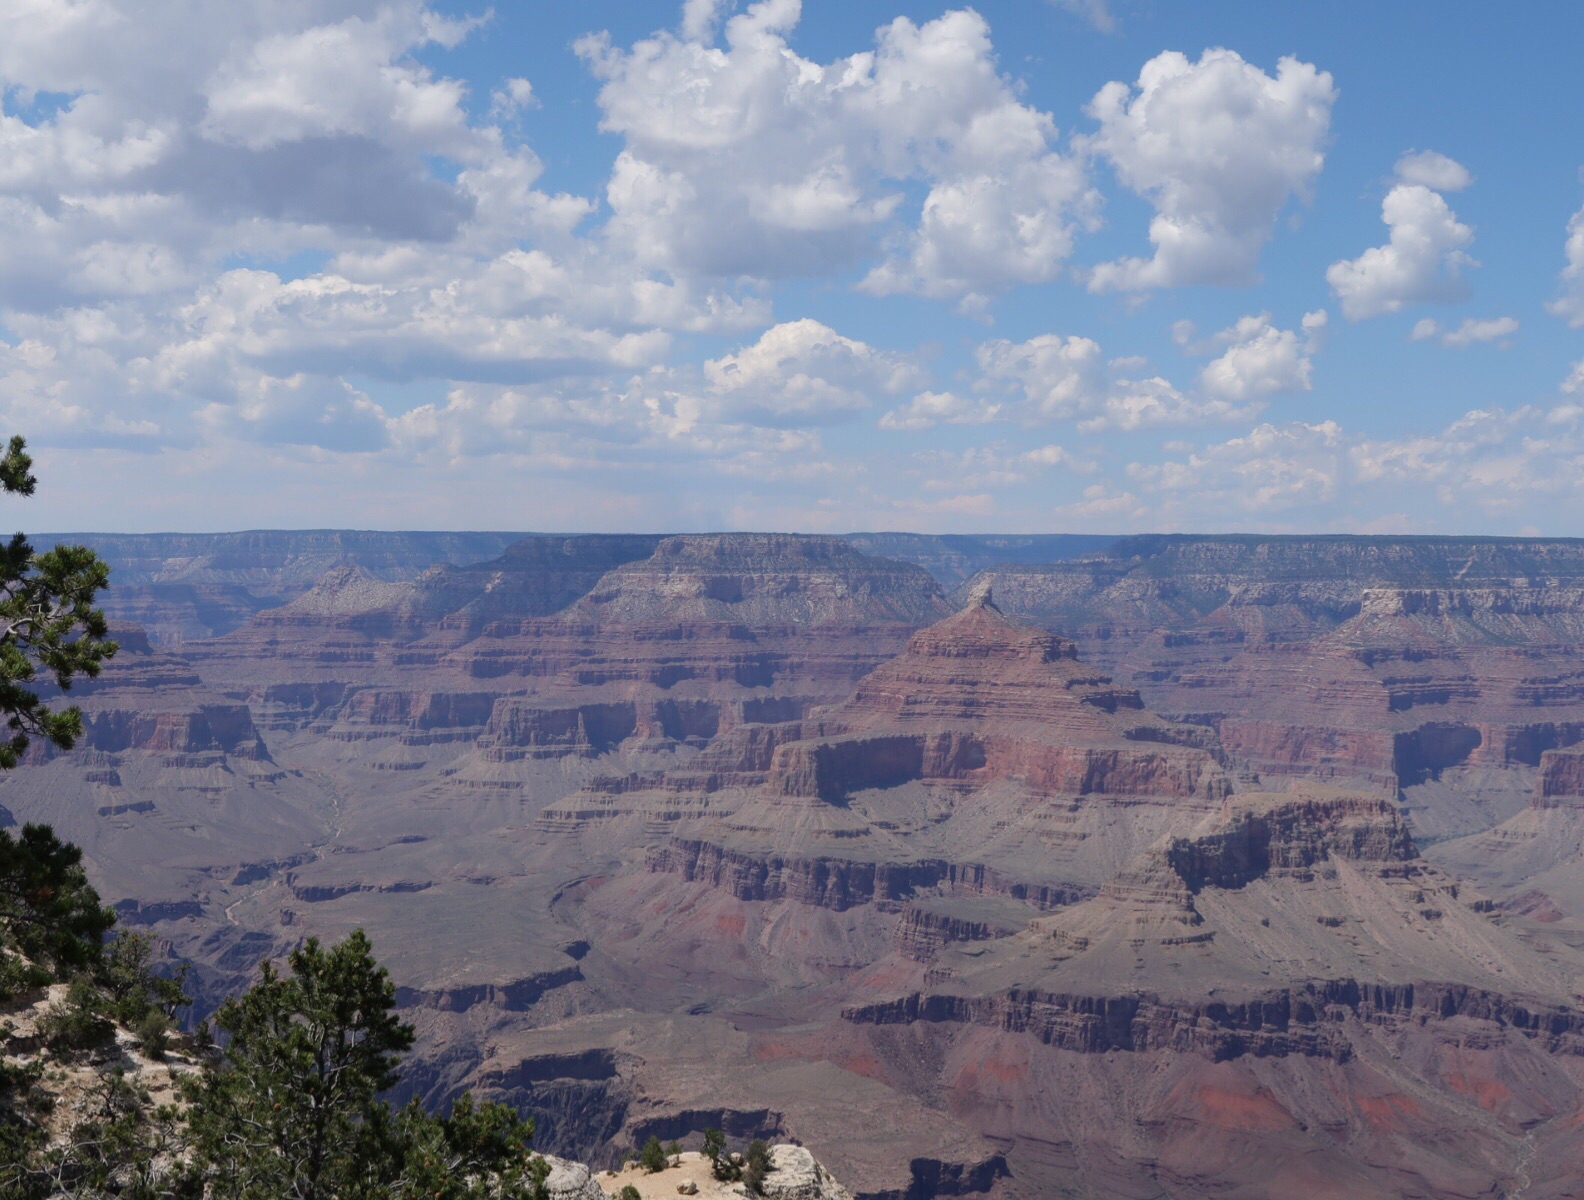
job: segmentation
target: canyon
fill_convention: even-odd
[[[86,733],[71,753],[35,752],[0,780],[0,822],[47,821],[85,849],[95,884],[120,917],[191,962],[201,1010],[304,938],[367,929],[422,1040],[405,1091],[435,1104],[470,1086],[534,1114],[544,1150],[604,1167],[651,1135],[695,1146],[703,1129],[801,1142],[858,1198],[1571,1196],[1584,1156],[1584,541],[1440,537],[394,534],[311,531],[208,535],[62,535],[97,547],[114,569],[106,605],[122,648],[100,677],[74,686]]]

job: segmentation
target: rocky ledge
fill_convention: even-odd
[[[653,1173],[633,1163],[620,1171],[592,1173],[582,1164],[551,1158],[552,1172],[547,1182],[550,1200],[606,1200],[607,1196],[617,1196],[630,1186],[642,1200],[666,1200],[679,1195],[697,1197],[701,1200],[733,1200],[750,1195],[741,1183],[716,1181],[706,1156],[697,1152],[685,1152],[668,1158],[666,1168]],[[771,1170],[763,1182],[761,1195],[771,1200],[852,1200],[852,1194],[834,1179],[805,1147],[784,1143],[770,1148]]]
[[[1515,1030],[1552,1052],[1584,1056],[1584,1015],[1575,1010],[1534,1003],[1459,984],[1440,982],[1384,984],[1342,979],[1306,983],[1238,1001],[1175,1002],[1147,993],[1109,996],[1053,993],[1037,989],[1014,989],[998,995],[978,997],[938,994],[913,994],[885,1002],[847,1006],[842,1019],[857,1024],[957,1023],[1031,1035],[1047,1046],[1087,1054],[1161,1051],[1192,1052],[1220,1062],[1245,1057],[1311,1056],[1344,1064],[1354,1055],[1344,1020],[1351,1018],[1371,1025],[1404,1028],[1463,1018]]]

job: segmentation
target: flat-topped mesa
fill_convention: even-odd
[[[840,538],[807,535],[735,533],[665,537],[651,556],[619,566],[607,574],[566,615],[629,624],[658,621],[731,622],[756,627],[900,623],[916,627],[950,611],[938,583],[921,567],[865,555]]]
[[[412,584],[378,580],[358,565],[331,568],[303,593],[263,618],[263,623],[308,617],[331,618],[348,618],[394,609],[411,594]]]
[[[1100,888],[1096,900],[1051,918],[1044,927],[1057,942],[1078,952],[1105,942],[1138,946],[1148,942],[1169,946],[1209,940],[1214,934],[1197,931],[1204,921],[1195,900],[1205,890],[1235,891],[1276,875],[1308,882],[1332,860],[1376,866],[1389,874],[1404,874],[1396,865],[1413,863],[1419,854],[1396,807],[1372,797],[1348,795],[1322,796],[1251,795],[1228,798],[1214,830],[1176,837],[1141,856]]]
[[[1475,618],[1484,617],[1542,617],[1564,615],[1584,615],[1584,589],[1576,585],[1555,586],[1467,587],[1445,588],[1366,588],[1359,594],[1360,616],[1414,616]]]
[[[540,677],[578,690],[601,685],[652,687],[668,694],[678,687],[714,697],[792,690],[829,704],[848,696],[853,682],[899,650],[911,632],[950,611],[939,585],[923,568],[865,556],[840,539],[794,535],[720,534],[661,538],[651,555],[608,570],[581,598],[551,617],[489,623],[479,637],[445,657],[446,666],[476,678]]]
[[[1188,837],[1176,837],[1140,856],[1088,900],[1035,919],[1024,932],[970,949],[941,948],[936,973],[945,993],[931,1003],[990,1015],[1010,1000],[1055,1014],[1073,1007],[1064,997],[1087,997],[1090,1006],[1136,993],[1140,979],[1176,1005],[1205,1012],[1209,997],[1257,997],[1270,988],[1329,986],[1337,980],[1394,986],[1435,980],[1434,987],[1494,998],[1501,1022],[1527,1002],[1535,1012],[1573,1010],[1573,976],[1488,915],[1491,903],[1420,859],[1393,807],[1368,797],[1329,794],[1247,796],[1229,801],[1217,826]],[[1584,1050],[1584,1017],[1572,1011],[1566,1017],[1572,1050]],[[1296,1041],[1271,1053],[1312,1053]],[[1345,1037],[1325,1053],[1347,1053]],[[932,1018],[977,1021],[973,1015]]]

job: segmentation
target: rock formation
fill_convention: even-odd
[[[1584,975],[1584,703],[1575,662],[1584,622],[1584,543],[1489,539],[1173,537],[1094,543],[905,535],[496,538],[471,555],[464,542],[311,534],[127,541],[125,612],[151,620],[96,682],[81,684],[85,743],[0,778],[0,819],[45,819],[85,847],[105,898],[197,962],[201,1007],[302,937],[368,928],[423,1039],[403,1092],[438,1103],[472,1085],[534,1113],[545,1149],[604,1168],[648,1136],[800,1139],[859,1197],[1131,1195],[1561,1196],[1584,1165],[1580,982]]]

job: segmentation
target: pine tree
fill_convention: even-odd
[[[216,1200],[323,1200],[360,1195],[389,1152],[383,1144],[387,1113],[377,1097],[397,1081],[396,1060],[414,1043],[413,1029],[394,1016],[395,989],[386,971],[375,963],[367,937],[360,930],[328,951],[312,938],[289,956],[291,975],[282,975],[267,961],[260,965],[258,981],[243,995],[225,1000],[214,1022],[228,1040],[220,1067],[207,1075],[193,1097],[192,1128],[199,1155],[211,1168],[211,1187]]]
[[[361,929],[328,950],[311,938],[289,956],[289,976],[263,962],[253,988],[222,1003],[214,1021],[226,1043],[219,1063],[188,1090],[194,1156],[206,1173],[210,1200],[389,1200],[408,1196],[444,1200],[532,1200],[543,1195],[544,1164],[526,1151],[533,1125],[503,1106],[460,1097],[448,1118],[427,1114],[416,1103],[395,1114],[381,1095],[398,1081],[398,1060],[414,1043],[414,1030],[395,1015],[395,989]]]
[[[47,825],[27,824],[16,837],[0,829],[0,936],[37,964],[47,964],[60,974],[94,965],[100,960],[103,936],[115,922],[114,912],[103,906],[81,867],[82,851],[77,846],[61,842]]]
[[[108,584],[108,567],[87,547],[63,545],[37,556],[23,533],[0,544],[0,718],[0,770],[15,766],[36,735],[58,748],[70,749],[84,729],[80,709],[51,707],[33,688],[41,673],[64,693],[77,675],[95,677],[118,646],[108,638],[105,616],[93,601]],[[28,825],[18,838],[0,831],[0,941],[62,971],[96,964],[101,940],[114,918],[100,905],[81,868],[81,850],[60,842],[46,825]],[[0,461],[0,489],[9,494],[31,496],[38,486],[23,437],[12,437]]]
[[[0,709],[10,736],[0,741],[0,770],[15,766],[35,735],[60,748],[70,749],[82,732],[82,715],[78,708],[53,709],[32,689],[41,672],[63,692],[69,690],[75,676],[98,676],[103,661],[115,654],[117,644],[108,638],[105,614],[93,604],[98,593],[108,586],[109,567],[86,547],[61,545],[39,556],[21,532],[0,545]],[[32,495],[37,485],[23,438],[13,436],[0,462],[0,487],[9,494]]]

